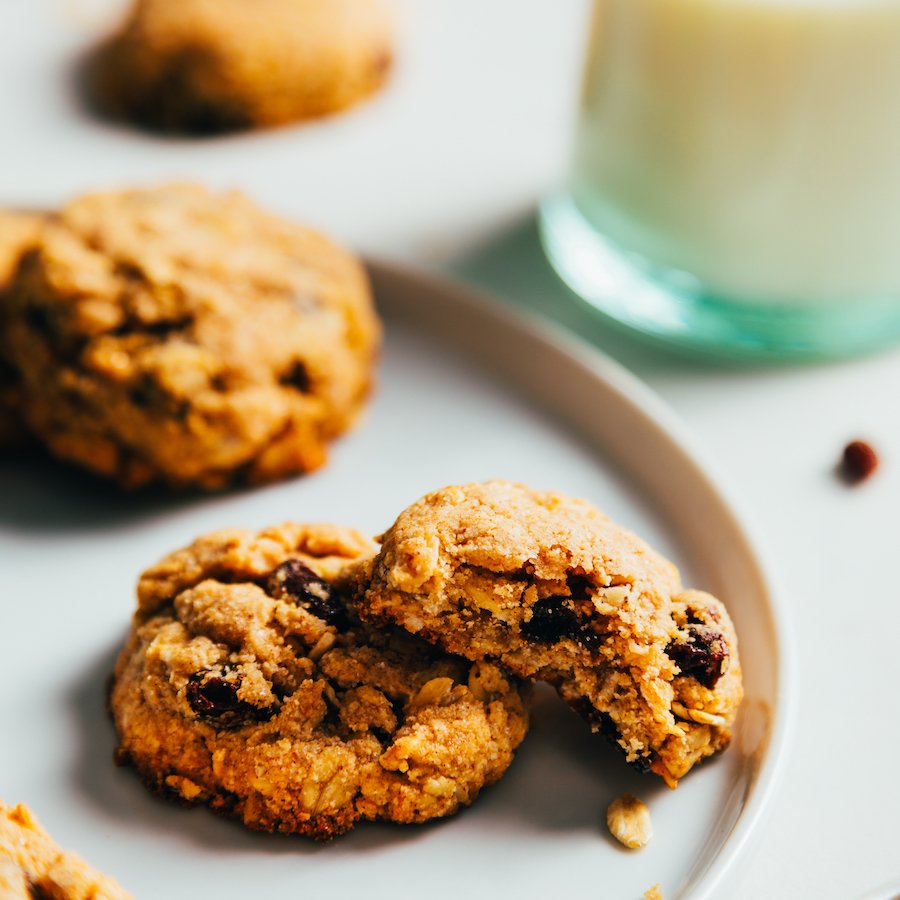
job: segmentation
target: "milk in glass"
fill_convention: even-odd
[[[900,2],[873,0],[598,0],[571,186],[572,199],[589,223],[622,250],[694,276],[713,294],[751,304],[823,304],[900,292]]]

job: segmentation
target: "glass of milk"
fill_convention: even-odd
[[[857,353],[900,339],[900,0],[596,0],[579,129],[567,191],[543,204],[541,218],[542,239],[552,263],[573,289],[613,320],[670,343],[719,354],[832,356]]]

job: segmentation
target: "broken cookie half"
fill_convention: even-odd
[[[554,684],[560,695],[592,725],[617,744],[634,767],[658,773],[673,788],[695,763],[728,745],[742,690],[736,633],[724,605],[708,593],[683,589],[676,568],[630,532],[618,526],[587,502],[502,481],[491,481],[436,490],[404,511],[384,537],[380,554],[362,566],[357,577],[355,602],[361,618],[375,624],[394,623],[446,650],[474,660],[497,662],[513,674]]]
[[[5,900],[104,900],[131,900],[131,896],[110,878],[95,870],[75,854],[61,849],[41,826],[30,809],[23,804],[12,807],[0,800],[0,896]]]

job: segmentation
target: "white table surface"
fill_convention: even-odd
[[[900,632],[900,590],[895,576],[900,493],[900,350],[845,363],[734,369],[681,360],[611,332],[570,299],[540,254],[532,213],[538,199],[564,180],[588,10],[583,0],[394,0],[401,40],[394,80],[377,99],[349,113],[315,124],[244,137],[189,142],[154,139],[90,120],[75,102],[71,76],[80,54],[100,34],[121,0],[0,0],[0,203],[47,207],[100,187],[191,177],[217,187],[241,187],[263,205],[324,229],[361,252],[452,273],[488,288],[519,306],[556,317],[631,369],[673,406],[717,459],[776,558],[792,599],[802,691],[797,736],[779,798],[736,891],[737,900],[799,898],[854,900],[900,875],[900,786],[895,764],[900,740],[895,636]],[[832,471],[845,442],[858,437],[867,438],[881,454],[882,467],[868,483],[849,489]]]

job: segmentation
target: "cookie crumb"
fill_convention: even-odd
[[[643,896],[645,900],[663,900],[662,893],[659,884],[657,884],[645,891]]]
[[[649,811],[645,804],[629,792],[612,802],[607,811],[607,823],[610,831],[616,839],[626,846],[632,849],[644,848],[654,836]]]
[[[862,440],[854,440],[846,445],[843,452],[839,470],[841,477],[849,484],[858,484],[870,477],[878,467],[879,459],[875,450],[866,442]]]
[[[736,634],[725,606],[710,594],[683,588],[676,568],[630,532],[618,526],[587,501],[498,479],[447,487],[427,495],[403,511],[382,538],[380,554],[358,570],[353,600],[360,619],[376,624],[390,622],[428,638],[443,649],[473,659],[495,659],[515,675],[556,685],[557,691],[591,726],[614,744],[637,770],[655,772],[671,789],[696,763],[728,745],[742,692]],[[687,720],[674,724],[671,701],[677,700]]]

